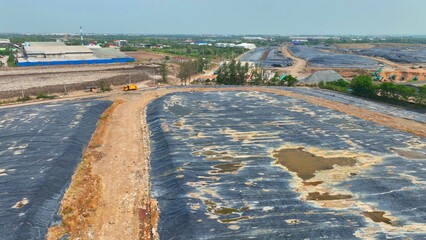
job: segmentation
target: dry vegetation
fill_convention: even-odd
[[[121,100],[116,100],[101,116],[97,124],[97,128],[91,139],[88,148],[84,151],[82,161],[79,165],[72,179],[71,185],[65,194],[61,205],[60,214],[62,218],[62,225],[53,227],[49,229],[48,235],[47,239],[58,239],[66,233],[73,239],[80,238],[87,230],[88,226],[91,222],[91,218],[98,207],[101,196],[102,188],[100,182],[100,177],[92,173],[92,167],[93,163],[102,160],[103,154],[95,150],[102,145],[106,130],[107,127],[110,121],[110,116],[118,105],[124,102]]]

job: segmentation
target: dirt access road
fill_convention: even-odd
[[[283,56],[286,57],[291,58],[293,62],[293,65],[283,69],[285,70],[287,74],[297,77],[299,79],[305,78],[306,77],[310,75],[304,71],[307,67],[307,61],[303,59],[298,58],[295,56],[293,54],[289,49],[289,45],[288,44],[284,44],[281,49]]]
[[[108,117],[108,121],[104,126],[101,144],[95,148],[98,159],[91,164],[93,178],[101,184],[100,191],[92,192],[90,198],[97,200],[90,201],[88,206],[82,205],[78,207],[93,209],[93,211],[81,211],[82,213],[68,230],[71,230],[70,239],[157,239],[156,225],[158,218],[158,211],[155,199],[151,199],[149,175],[150,164],[149,159],[150,154],[149,135],[146,119],[146,108],[151,101],[157,98],[173,92],[242,91],[259,91],[282,95],[307,101],[314,104],[332,109],[382,125],[409,132],[426,138],[426,124],[381,114],[357,107],[309,96],[293,93],[283,90],[255,87],[203,88],[194,88],[154,89],[143,92],[123,93],[112,93],[109,97],[110,99],[121,98],[124,102],[116,105],[115,109]],[[88,187],[85,183],[78,185],[78,179],[73,177],[73,181],[63,200],[63,204],[70,201],[69,198],[89,198],[86,196],[76,196],[71,193]],[[98,126],[95,136],[101,127]],[[64,206],[62,206],[62,214],[64,214]],[[79,230],[74,232],[73,227]],[[74,176],[79,174],[78,170]],[[91,146],[94,140],[92,137]]]

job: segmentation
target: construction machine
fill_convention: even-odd
[[[123,91],[129,91],[138,90],[138,89],[137,85],[133,84],[129,84],[123,87]]]
[[[397,74],[394,74],[390,76],[389,79],[393,81],[396,80],[397,76]]]
[[[381,75],[382,69],[383,71],[384,66],[380,66],[380,68],[372,73],[371,76],[372,76],[374,81],[380,81],[384,78]]]

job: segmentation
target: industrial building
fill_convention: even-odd
[[[0,39],[0,50],[4,50],[9,47],[13,46],[12,45],[9,39]]]
[[[256,48],[256,46],[255,44],[247,43],[242,43],[238,44],[232,43],[216,43],[215,46],[219,47],[223,47],[242,48],[250,50],[252,50]]]
[[[124,54],[117,49],[85,46],[68,46],[61,42],[28,42],[23,45],[23,49],[18,55],[17,61],[17,66],[25,67],[26,66],[37,66],[60,65],[98,64],[133,62],[136,60]]]

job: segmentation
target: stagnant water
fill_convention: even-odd
[[[212,93],[174,93],[156,100],[148,108],[148,121],[151,134],[151,170],[152,196],[158,200],[160,209],[159,232],[161,239],[310,239],[403,238],[426,239],[426,207],[424,203],[426,176],[426,139],[388,128],[299,100],[272,94],[253,92],[218,92]]]

